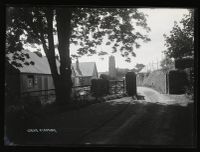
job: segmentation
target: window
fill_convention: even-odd
[[[34,86],[34,77],[35,76],[31,75],[26,76],[28,77],[28,85],[27,83],[28,88],[33,88]]]
[[[79,78],[80,86],[84,85],[84,79],[85,78],[81,77]]]
[[[37,77],[35,77],[34,80],[34,85],[37,85],[38,83]]]

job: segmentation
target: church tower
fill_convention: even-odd
[[[116,71],[115,62],[115,57],[111,55],[109,58],[109,76],[114,77],[115,79],[116,75]]]

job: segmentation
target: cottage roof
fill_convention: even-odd
[[[51,74],[51,72],[48,61],[46,56],[39,57],[36,53],[31,52],[27,50],[22,50],[22,53],[26,53],[29,54],[30,59],[27,59],[25,60],[29,62],[32,61],[34,62],[34,65],[25,65],[21,60],[17,60],[17,62],[22,64],[23,67],[16,67],[14,64],[13,67],[17,69],[22,73],[29,73],[46,74]],[[7,55],[10,60],[9,61],[10,64],[13,60],[12,58],[13,54],[11,53]],[[57,65],[61,64],[56,60]]]
[[[12,65],[13,67],[17,69],[22,73],[29,73],[46,74],[51,74],[51,72],[49,64],[46,56],[39,57],[36,53],[32,52],[31,52],[28,50],[22,50],[21,52],[25,54],[25,53],[29,54],[29,57],[31,58],[28,58],[25,60],[29,62],[32,61],[34,62],[34,65],[25,65],[21,60],[17,60],[17,62],[22,64],[23,67],[17,67],[14,65]],[[72,63],[72,73],[76,75],[77,76],[93,76],[96,69],[96,65],[95,62],[82,62],[78,64],[81,72],[81,75],[78,71],[76,67],[76,63]],[[9,62],[10,63],[14,60],[12,59],[13,55],[12,53],[9,54],[7,54],[7,57],[10,59]],[[60,65],[60,63],[57,59],[56,61],[57,67],[61,66]],[[59,73],[59,69],[58,67],[58,71]]]
[[[79,62],[79,68],[82,74],[81,76],[93,76],[95,71],[94,70],[96,69],[96,65],[95,62]],[[76,74],[78,74],[75,76],[79,76],[80,75],[78,71],[77,72],[76,63],[72,63],[72,65]]]
[[[72,76],[81,76],[81,75],[76,68],[76,66],[72,64]]]

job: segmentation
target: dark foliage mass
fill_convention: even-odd
[[[130,61],[129,55],[135,56],[134,49],[141,47],[136,40],[141,39],[146,42],[150,40],[147,35],[143,35],[135,30],[138,27],[133,27],[132,22],[135,22],[136,26],[140,26],[144,28],[149,33],[150,29],[147,25],[145,15],[136,9],[130,8],[74,8],[70,10],[72,14],[71,19],[71,24],[70,43],[81,46],[77,51],[78,55],[92,54],[96,54],[96,46],[101,45],[103,41],[103,37],[107,36],[109,40],[105,45],[112,45],[113,51],[114,52],[120,51],[122,56],[126,58],[127,61]],[[48,24],[50,15],[54,15],[51,20],[55,22],[55,17],[59,14],[55,13],[57,8],[40,8],[36,7],[30,8],[22,8],[16,7],[14,8],[7,8],[7,40],[6,51],[9,52],[20,51],[25,43],[31,43],[42,44],[46,40],[47,42],[49,29]],[[57,28],[56,23],[52,30],[52,34],[57,34]],[[104,55],[108,53],[102,51],[97,54]],[[58,47],[58,44],[55,44],[55,47]],[[24,37],[22,38],[22,34]]]
[[[165,44],[167,48],[167,50],[163,52],[170,58],[180,59],[186,57],[193,57],[194,53],[194,10],[189,10],[189,14],[184,16],[180,23],[183,27],[181,29],[181,26],[177,24],[177,22],[176,21],[173,28],[171,31],[169,36],[165,35],[164,35],[166,43]]]
[[[185,58],[183,59],[177,59],[175,62],[175,68],[180,69],[190,68],[194,66],[194,59],[190,58]]]
[[[194,68],[194,11],[193,9],[189,9],[189,14],[184,16],[179,25],[178,25],[176,21],[173,28],[171,31],[169,36],[165,35],[164,34],[167,50],[164,51],[167,57],[166,58],[161,64],[161,65],[164,69],[168,68],[169,70],[172,62],[172,60],[170,59],[174,58],[175,64],[173,63],[176,69],[184,69],[189,68],[192,72]],[[190,83],[186,88],[186,92],[188,92],[193,96],[194,91],[193,88],[194,77],[190,76],[194,74],[194,71],[187,75],[190,77]],[[174,83],[176,88],[176,85],[181,86],[181,85]],[[179,82],[179,78],[177,78],[177,82]]]
[[[174,67],[174,61],[172,59],[167,56],[165,58],[161,60],[160,65],[162,69],[164,72],[168,72],[168,71],[173,69]]]
[[[185,93],[185,87],[186,89],[189,85],[189,81],[188,81],[186,72],[182,70],[183,71],[179,70],[171,70],[169,73],[169,93],[172,94],[181,94]]]

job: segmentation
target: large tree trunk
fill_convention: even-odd
[[[63,102],[70,102],[71,92],[72,87],[71,72],[71,62],[69,46],[70,47],[71,26],[71,20],[72,12],[70,8],[57,8],[56,11],[57,33],[58,31],[58,43],[59,41],[58,49],[60,56],[60,74],[56,80],[55,79],[56,93],[57,101],[62,103]]]
[[[72,82],[71,77],[71,63],[69,47],[69,42],[71,30],[70,28],[71,24],[70,22],[71,18],[71,10],[70,10],[66,8],[62,8],[56,9],[56,20],[57,24],[58,42],[59,42],[58,49],[60,57],[60,73],[59,73],[56,65],[55,54],[55,49],[53,33],[53,10],[54,9],[50,8],[46,10],[46,14],[48,27],[48,43],[49,49],[46,45],[46,43],[42,32],[41,34],[41,38],[43,45],[44,50],[47,56],[51,71],[55,87],[56,96],[56,100],[58,104],[69,103],[71,95]]]

